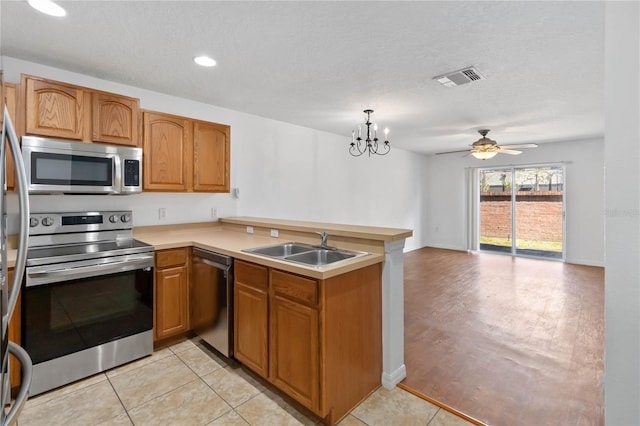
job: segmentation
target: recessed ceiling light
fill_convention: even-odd
[[[199,65],[207,67],[212,67],[216,65],[216,61],[213,59],[205,55],[201,56],[199,56],[194,58],[194,62]]]
[[[58,17],[62,17],[66,15],[66,11],[62,7],[50,0],[28,0],[28,4],[35,9],[45,14],[52,16]]]

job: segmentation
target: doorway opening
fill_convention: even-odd
[[[565,227],[564,200],[565,174],[564,165],[553,165],[479,169],[479,194],[478,213],[479,221],[478,234],[479,250],[485,251],[540,258],[564,260],[564,231]]]

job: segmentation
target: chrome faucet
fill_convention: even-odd
[[[320,233],[318,231],[318,233],[321,237],[321,242],[320,247],[324,249],[328,248],[327,247],[328,232],[324,231]]]

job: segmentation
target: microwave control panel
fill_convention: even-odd
[[[133,186],[134,187],[140,186],[140,160],[124,159],[124,169],[123,178],[125,187]]]

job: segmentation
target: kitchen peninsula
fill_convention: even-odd
[[[403,329],[403,249],[405,239],[413,234],[411,230],[244,217],[221,219],[217,222],[143,227],[134,229],[134,237],[154,246],[157,253],[196,247],[228,255],[236,258],[236,358],[329,423],[337,421],[381,384],[390,389],[405,377]],[[244,250],[288,242],[319,244],[321,231],[328,233],[328,245],[342,249],[363,251],[369,254],[321,267],[313,267],[249,253]],[[252,314],[250,319],[237,312],[243,309],[243,302]],[[299,325],[289,328],[292,321]],[[250,320],[250,327],[243,326]]]

